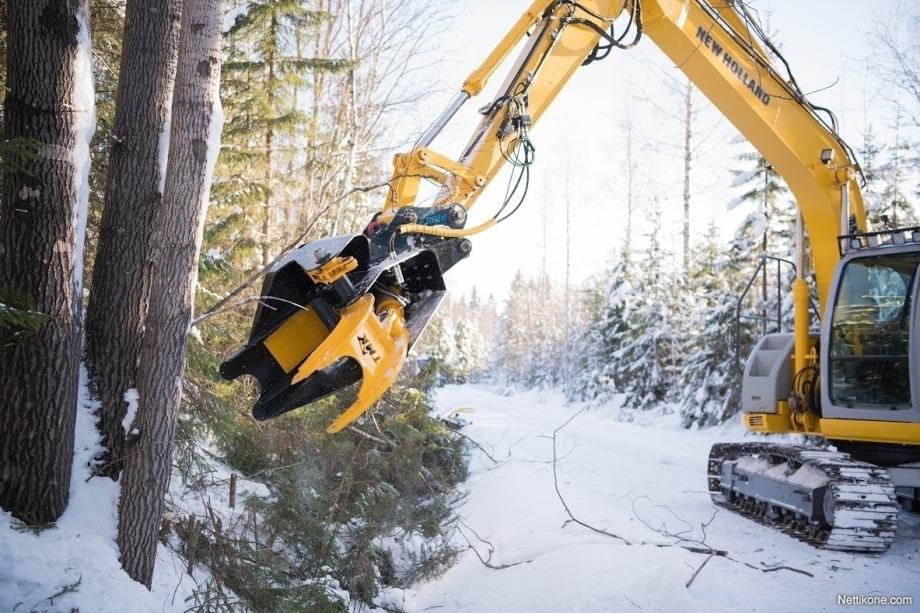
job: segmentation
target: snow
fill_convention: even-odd
[[[158,191],[161,195],[164,193],[166,180],[168,163],[171,129],[172,105],[173,92],[170,88],[166,102],[166,111],[159,135],[158,140]]]
[[[209,198],[213,177],[213,173],[221,146],[221,136],[224,120],[224,116],[220,96],[215,92],[209,124],[209,130],[205,163],[202,196],[206,204]],[[203,211],[200,216],[195,249],[196,254],[200,252],[200,248],[202,241],[206,216]]]
[[[771,464],[766,458],[758,458],[747,457],[738,459],[736,467],[751,473],[759,474],[776,479],[785,481],[810,488],[816,488],[826,485],[828,480],[827,475],[819,469],[813,466],[805,465],[801,466],[790,474],[788,463]]]
[[[759,474],[764,474],[774,466],[764,457],[742,457],[736,461],[736,467],[750,473]]]
[[[215,94],[210,118],[205,167],[205,171],[206,175],[204,185],[205,198],[209,195],[215,165],[218,157],[221,145],[221,135],[224,122],[224,115],[221,101],[219,95]]]
[[[759,169],[749,171],[737,172],[734,177],[731,183],[731,187],[741,187],[746,185],[759,176],[760,172]]]
[[[139,401],[139,393],[136,388],[132,388],[123,393],[123,399],[128,405],[126,414],[122,422],[122,426],[126,435],[131,433],[135,418],[137,413]]]
[[[219,94],[215,92],[212,105],[210,120],[204,171],[203,188],[200,196],[204,201],[203,207],[198,220],[198,226],[196,234],[195,250],[196,256],[200,253],[204,232],[207,205],[210,197],[210,193],[213,177],[213,173],[220,150],[221,144],[221,136],[224,120],[223,110]],[[197,288],[197,265],[192,272],[192,286]]]
[[[250,8],[249,4],[244,2],[237,6],[225,11],[223,26],[223,32],[226,33],[235,25],[237,19],[247,14]]]
[[[40,189],[28,187],[24,185],[20,190],[18,194],[20,200],[27,200],[40,197],[41,193]]]
[[[806,465],[801,467],[794,473],[788,477],[788,481],[795,484],[810,488],[814,488],[821,487],[827,484],[828,480],[827,475],[816,467]]]
[[[730,212],[749,201],[742,195],[732,198],[727,205],[726,209]]]
[[[92,53],[88,17],[85,10],[77,10],[76,14],[79,30],[77,37],[77,49],[74,61],[74,90],[72,94],[71,103],[75,111],[73,115],[75,144],[71,154],[75,173],[76,193],[74,218],[75,240],[74,275],[76,296],[82,296],[86,225],[88,217],[89,185],[89,174],[91,165],[90,142],[96,129],[95,97],[92,64]]]
[[[197,568],[192,578],[185,574],[185,562],[165,546],[159,544],[152,592],[129,578],[120,567],[115,539],[117,504],[120,491],[118,483],[105,478],[90,478],[93,457],[102,450],[93,414],[99,404],[89,398],[85,368],[81,368],[80,393],[75,431],[74,457],[69,504],[63,515],[53,526],[34,533],[4,511],[0,514],[0,611],[47,612],[93,611],[103,613],[184,611],[196,583],[207,579],[207,574]]]
[[[716,441],[751,440],[738,423],[711,429],[683,430],[673,422],[645,427],[613,420],[614,408],[587,410],[557,435],[559,488],[577,518],[634,542],[673,542],[660,529],[728,551],[731,559],[713,556],[688,588],[684,586],[707,557],[678,548],[636,544],[629,546],[566,521],[567,517],[553,487],[551,435],[580,407],[564,405],[559,395],[531,392],[503,397],[484,387],[454,386],[439,391],[438,410],[442,416],[465,407],[464,419],[473,423],[464,430],[498,461],[497,465],[473,447],[466,499],[459,511],[461,522],[455,543],[466,550],[468,539],[485,559],[492,544],[491,565],[518,564],[501,570],[488,569],[467,549],[442,577],[389,596],[394,603],[413,613],[426,610],[491,612],[620,611],[730,612],[739,611],[838,611],[837,594],[868,593],[920,597],[916,579],[917,559],[920,555],[920,518],[902,512],[897,539],[889,552],[880,556],[859,556],[817,549],[711,505],[706,485],[706,462],[710,445]],[[786,570],[764,573],[759,568],[787,566],[810,572],[814,578]]]

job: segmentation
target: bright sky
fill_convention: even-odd
[[[677,252],[681,247],[682,129],[667,113],[680,113],[682,100],[662,86],[668,76],[682,77],[651,41],[645,38],[635,50],[613,52],[608,60],[580,69],[531,133],[537,152],[529,196],[521,210],[511,220],[473,239],[473,254],[448,274],[448,286],[456,297],[477,286],[482,294],[504,298],[509,282],[518,269],[532,276],[541,273],[544,261],[551,276],[562,280],[566,265],[565,228],[566,199],[572,203],[571,269],[575,282],[607,267],[621,236],[625,210],[621,124],[628,108],[634,118],[639,162],[638,191],[641,205],[659,198],[663,246]],[[871,35],[878,21],[890,18],[897,1],[816,0],[754,0],[752,4],[768,22],[801,87],[807,92],[823,89],[810,96],[812,102],[831,108],[840,119],[842,135],[857,149],[867,119],[884,135],[886,101],[880,98],[865,71],[866,58],[876,52]],[[437,92],[415,111],[416,137],[444,107],[467,75],[482,60],[531,0],[460,0],[454,3],[457,15],[446,30],[434,35],[431,47],[443,51],[443,58],[429,73]],[[732,231],[745,211],[727,212],[726,205],[736,193],[730,187],[730,169],[740,167],[735,158],[745,147],[737,142],[737,134],[698,93],[700,107],[697,161],[693,171],[691,233],[700,236],[714,217],[726,235]],[[464,106],[454,123],[433,143],[434,149],[456,157],[479,117],[474,110],[490,100],[491,90]],[[501,174],[474,206],[471,223],[493,213],[504,195],[508,174]],[[637,242],[648,232],[647,211],[638,210]],[[493,78],[493,91],[505,76],[501,69]],[[662,110],[653,108],[651,98]]]

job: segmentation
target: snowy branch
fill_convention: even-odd
[[[468,545],[468,549],[472,550],[481,563],[486,567],[495,570],[502,570],[523,564],[529,563],[533,561],[532,559],[524,560],[508,564],[502,564],[498,565],[490,563],[494,552],[494,545],[492,542],[482,538],[476,531],[463,521],[459,520],[461,524],[475,536],[477,540],[486,545],[488,549],[488,553],[485,558],[482,556],[464,532],[457,527],[457,531],[466,541]]]

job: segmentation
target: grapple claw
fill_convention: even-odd
[[[424,329],[446,292],[443,273],[470,253],[470,242],[464,238],[401,235],[397,230],[401,224],[443,225],[452,221],[449,209],[406,207],[371,235],[357,234],[327,238],[300,246],[274,264],[265,276],[248,342],[220,366],[220,374],[229,381],[246,374],[257,378],[261,392],[251,411],[258,421],[270,419],[361,382],[356,401],[327,428],[330,433],[340,431],[368,410],[392,385],[405,362],[407,353]]]
[[[401,311],[393,309],[386,311],[382,322],[374,311],[374,295],[366,294],[340,312],[340,321],[326,338],[298,368],[292,379],[292,385],[307,379],[318,371],[329,367],[345,357],[355,360],[361,366],[362,380],[357,400],[327,428],[327,432],[336,433],[356,420],[388,390],[400,372],[408,351],[409,337]]]

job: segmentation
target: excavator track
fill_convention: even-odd
[[[853,459],[848,454],[807,447],[765,443],[726,443],[714,445],[710,452],[708,467],[708,485],[713,501],[757,522],[774,528],[816,547],[849,552],[880,553],[887,550],[895,536],[899,508],[894,488],[884,468]]]

